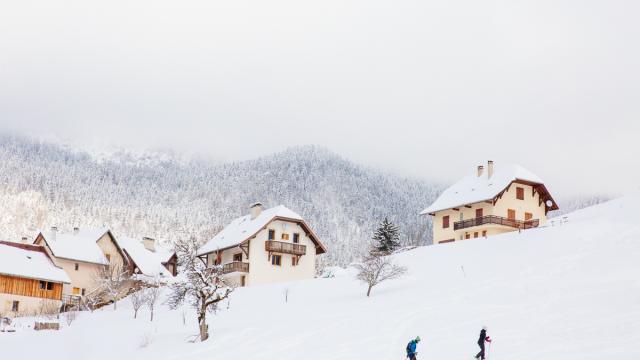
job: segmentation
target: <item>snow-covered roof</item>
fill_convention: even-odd
[[[44,250],[38,250],[36,246],[30,245],[22,246],[19,244],[14,244],[0,243],[0,274],[33,279],[64,283],[70,283],[70,279],[63,269],[55,266]]]
[[[227,248],[237,246],[257,233],[275,218],[284,218],[296,220],[304,223],[303,219],[300,215],[289,209],[283,205],[280,205],[269,209],[263,210],[255,219],[251,219],[251,215],[245,215],[234,220],[198,250],[200,255]]]
[[[171,251],[161,248],[153,252],[144,247],[143,243],[140,241],[132,238],[124,237],[119,237],[116,241],[120,246],[129,256],[140,270],[142,274],[151,277],[161,276],[162,277],[172,277],[173,275],[166,269],[162,263],[167,261],[174,254]]]
[[[61,258],[99,264],[108,265],[109,263],[103,252],[97,244],[98,240],[110,230],[103,228],[101,229],[82,229],[69,233],[63,233],[50,231],[40,232],[46,241],[54,256]]]
[[[482,175],[478,177],[475,171],[457,182],[448,188],[427,208],[421,212],[422,215],[484,201],[492,199],[506,188],[510,184],[514,181],[519,180],[539,184],[543,184],[542,180],[536,175],[519,165],[513,164],[495,164],[493,174],[489,179],[487,169],[485,169]]]

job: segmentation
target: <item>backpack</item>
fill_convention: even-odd
[[[412,345],[414,341],[415,340],[412,340],[407,344],[406,349],[407,354],[411,354],[412,352]]]

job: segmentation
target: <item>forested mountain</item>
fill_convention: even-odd
[[[72,150],[63,146],[14,136],[0,136],[0,199],[1,203],[0,238],[16,240],[25,235],[32,237],[38,228],[47,228],[54,225],[66,231],[76,226],[85,227],[107,226],[119,234],[136,237],[149,236],[169,242],[179,237],[194,236],[206,240],[232,219],[247,213],[249,204],[260,200],[268,207],[283,204],[305,217],[330,250],[324,261],[344,265],[363,252],[379,222],[386,216],[400,227],[402,244],[425,244],[430,242],[430,220],[416,215],[442,190],[442,186],[423,181],[406,179],[354,164],[320,147],[310,146],[292,148],[284,152],[248,161],[220,164],[202,160],[185,160],[163,154],[129,155],[122,153],[98,158],[82,151]]]
[[[20,137],[1,135],[0,143],[0,239],[17,240],[24,236],[33,237],[38,229],[56,225],[65,232],[75,227],[109,227],[117,234],[134,237],[151,236],[168,243],[180,237],[193,236],[206,241],[232,219],[247,213],[250,203],[261,201],[268,207],[283,204],[305,217],[330,250],[323,262],[345,265],[364,252],[377,225],[386,217],[398,225],[402,245],[418,245],[431,243],[431,220],[417,215],[444,189],[442,185],[404,178],[354,164],[323,148],[314,146],[296,147],[283,152],[248,161],[219,164],[207,160],[187,159],[156,152],[134,155],[124,152],[116,152],[108,156],[97,156],[57,144]],[[563,199],[558,195],[562,213],[603,201],[597,197]]]

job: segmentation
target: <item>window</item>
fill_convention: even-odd
[[[236,262],[241,262],[242,260],[242,253],[238,253],[233,255],[233,261]]]
[[[293,243],[299,243],[299,239],[300,235],[299,233],[294,233],[293,236]]]
[[[75,263],[74,266],[75,271],[78,271],[79,269],[79,264],[77,263]]]
[[[281,235],[281,239],[284,240],[289,240],[289,234],[287,233],[282,233]]]
[[[519,200],[524,200],[524,188],[520,187],[516,187],[516,198]]]
[[[465,239],[470,239],[470,234],[468,233],[465,234]]]
[[[44,281],[39,281],[39,289],[43,290],[46,289],[46,283],[48,282]]]
[[[515,220],[516,216],[516,211],[512,209],[508,209],[508,219],[513,220]]]
[[[12,304],[12,311],[14,312],[18,312],[19,310],[19,301],[13,301]]]
[[[533,216],[532,213],[526,212],[525,213],[525,221],[527,220],[531,220]]]
[[[272,255],[271,261],[273,266],[274,265],[281,266],[281,255]]]
[[[73,295],[80,295],[81,291],[79,290],[81,289],[77,287],[73,287],[72,292]]]
[[[449,228],[449,216],[447,215],[448,216],[443,216],[442,223],[442,227],[445,228]]]
[[[478,232],[474,232],[474,238],[478,238],[479,234]]]
[[[299,262],[299,258],[296,256],[292,256],[292,266],[297,266]]]
[[[270,229],[268,232],[268,240],[274,240],[275,238],[275,230]]]
[[[110,264],[111,260],[111,255],[109,254],[105,254],[105,256],[107,260],[107,262],[109,262]]]
[[[483,209],[481,208],[475,210],[476,218],[480,218],[483,217]]]
[[[85,296],[86,293],[86,289],[84,288],[82,288],[81,291],[82,296]]]
[[[482,232],[482,237],[486,237],[487,236],[487,232],[488,231],[484,230]]]
[[[52,291],[53,289],[53,283],[51,282],[47,282],[47,284],[46,288],[48,291]]]

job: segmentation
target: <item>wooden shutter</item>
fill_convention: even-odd
[[[524,188],[520,187],[516,187],[516,198],[519,200],[524,200]]]
[[[445,228],[449,228],[449,216],[447,215],[448,216],[443,216],[443,223],[442,227]]]
[[[481,208],[475,210],[476,216],[476,218],[479,218],[483,217],[483,209]]]
[[[516,216],[516,211],[512,209],[508,209],[508,219],[515,220]]]
[[[532,213],[526,212],[525,213],[525,221],[527,220],[531,220],[533,216]]]

